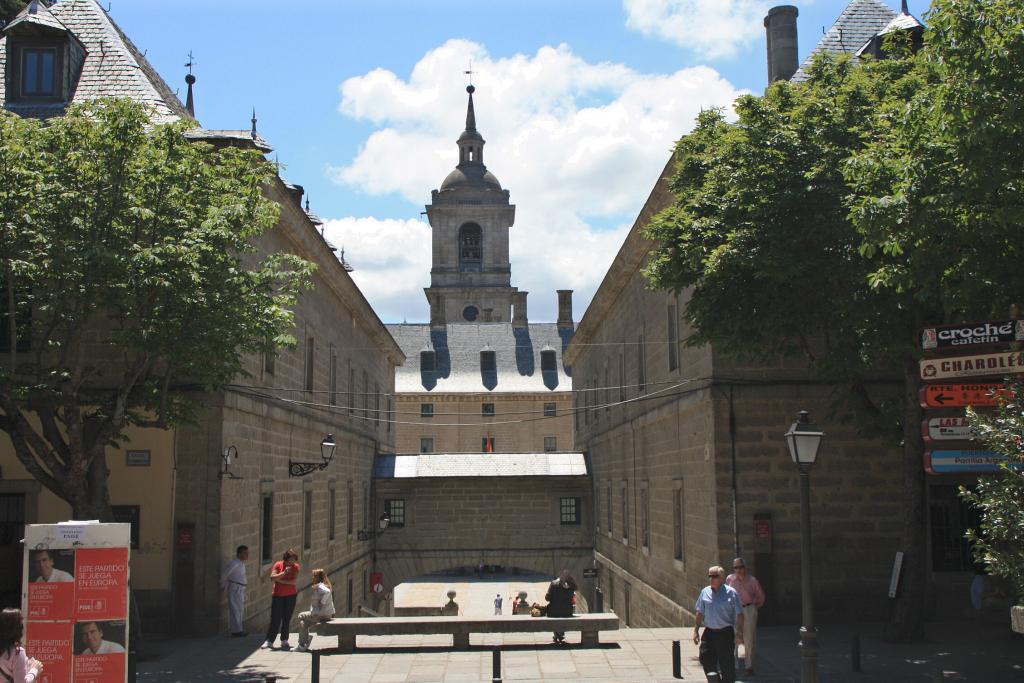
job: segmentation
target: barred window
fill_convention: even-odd
[[[576,525],[580,524],[580,507],[581,499],[578,497],[562,497],[560,500],[560,523],[563,525]]]
[[[390,520],[389,527],[404,527],[406,520],[406,507],[404,499],[387,499],[385,502],[385,508],[389,514]]]

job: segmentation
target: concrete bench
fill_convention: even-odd
[[[342,653],[355,651],[357,635],[374,636],[440,634],[452,634],[454,649],[469,649],[469,633],[580,632],[582,646],[591,647],[598,645],[600,631],[619,630],[619,617],[612,613],[595,613],[563,618],[533,617],[526,615],[471,617],[460,616],[353,618],[336,618],[312,627],[320,635],[335,635],[338,639],[338,648]]]

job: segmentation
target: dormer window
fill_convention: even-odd
[[[24,98],[48,98],[57,96],[57,50],[53,48],[26,47],[21,50],[22,63],[21,76],[21,93]]]
[[[496,353],[491,350],[484,350],[480,352],[480,357],[481,371],[484,373],[496,373]]]
[[[422,372],[429,373],[434,373],[436,369],[436,358],[434,350],[424,350],[420,352],[420,367]]]
[[[541,353],[541,367],[542,373],[555,373],[557,370],[557,361],[556,352],[553,350],[543,350]]]

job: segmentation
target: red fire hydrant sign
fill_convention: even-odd
[[[94,522],[67,522],[53,525],[30,525],[26,527],[25,548],[25,568],[22,601],[26,624],[25,646],[28,655],[40,660],[44,666],[38,683],[126,683],[127,673],[128,627],[128,597],[130,524],[102,524]]]

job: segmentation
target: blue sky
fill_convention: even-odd
[[[385,322],[423,321],[427,314],[422,288],[429,284],[429,229],[419,212],[456,161],[455,140],[464,126],[466,69],[473,60],[478,127],[487,141],[484,159],[517,204],[517,219],[511,233],[514,284],[529,291],[531,319],[554,320],[556,288],[575,288],[575,314],[579,318],[667,160],[672,142],[688,130],[701,107],[726,106],[739,92],[764,90],[766,76],[763,16],[770,3],[747,0],[433,0],[327,0],[302,4],[265,0],[112,0],[110,14],[184,100],[184,65],[191,49],[195,61],[197,118],[208,128],[247,128],[255,106],[259,131],[274,147],[286,178],[305,187],[333,242],[344,245],[357,282]],[[818,0],[798,4],[801,60],[847,4],[842,0]],[[911,0],[910,12],[921,18],[928,3]]]

